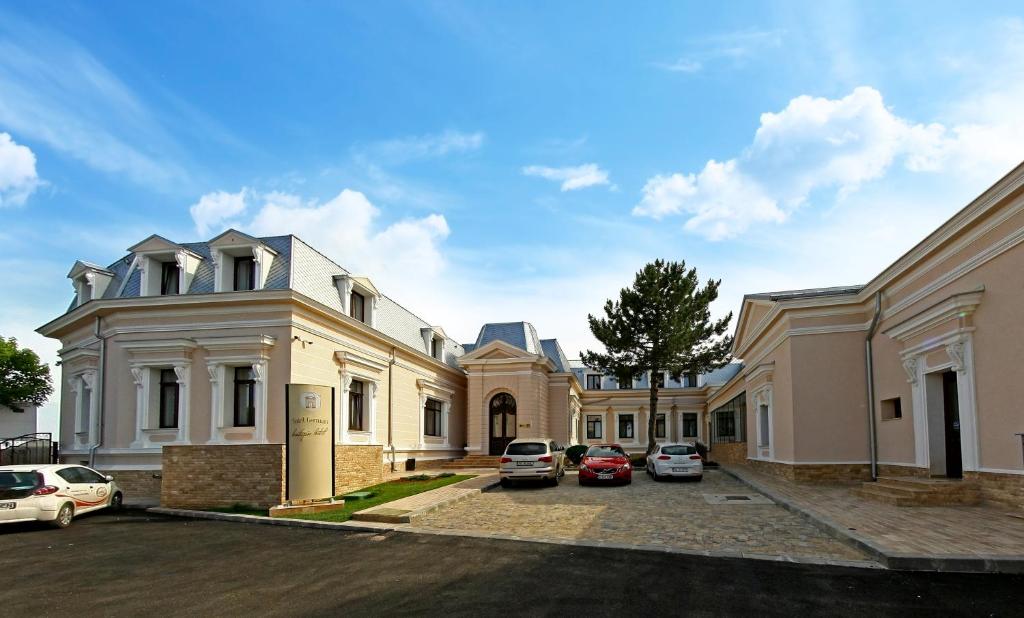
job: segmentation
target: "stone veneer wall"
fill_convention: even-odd
[[[379,445],[335,445],[335,493],[339,495],[379,483],[384,481],[383,447]]]
[[[1013,508],[1024,508],[1024,475],[966,471],[963,475],[965,479],[978,482],[980,485],[983,499]]]
[[[812,483],[816,482],[861,481],[870,480],[870,466],[866,464],[788,464],[750,459],[748,463],[754,469],[761,472],[785,478],[792,481]]]
[[[285,445],[281,444],[258,444],[254,445],[221,445],[163,446],[163,476],[160,493],[162,506],[176,508],[228,507],[239,503],[264,508],[281,504],[284,500],[286,477]]]
[[[883,477],[907,477],[926,478],[930,476],[930,471],[926,468],[921,468],[914,466],[906,466],[886,464],[878,464],[878,476]]]
[[[160,500],[161,496],[162,474],[160,470],[112,470],[106,471],[99,469],[103,474],[112,476],[117,486],[121,489],[126,500],[133,501],[141,499],[156,502]]]
[[[708,456],[710,460],[719,463],[744,463],[747,458],[747,442],[736,442],[734,443],[722,443],[712,444]]]

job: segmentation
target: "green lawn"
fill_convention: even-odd
[[[354,512],[462,481],[473,477],[473,475],[454,475],[443,477],[434,477],[423,480],[396,480],[356,490],[374,494],[368,499],[347,501],[343,509],[323,513],[296,515],[289,518],[339,522],[348,521]],[[255,509],[252,505],[236,504],[231,507],[209,508],[204,510],[216,512],[265,516],[269,515],[268,509]]]
[[[336,522],[343,522],[349,520],[353,513],[382,504],[459,482],[473,477],[473,475],[454,475],[441,478],[436,477],[425,480],[396,480],[368,487],[358,490],[370,492],[374,495],[367,499],[347,501],[343,509],[320,513],[295,515],[290,518]]]

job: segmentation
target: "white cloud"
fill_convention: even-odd
[[[779,223],[820,191],[834,190],[838,198],[843,200],[866,183],[883,177],[898,162],[909,172],[940,172],[963,173],[964,169],[1006,169],[1020,158],[1021,144],[992,126],[970,124],[948,127],[938,123],[916,124],[895,114],[884,103],[881,93],[870,87],[859,87],[840,100],[805,96],[793,98],[782,111],[763,113],[752,143],[741,155],[721,163],[711,159],[699,173],[662,175],[650,177],[632,214],[659,219],[674,214],[690,215],[684,227],[715,241],[735,236],[753,224],[768,222]]]
[[[222,227],[230,227],[226,222],[242,213],[246,207],[246,196],[248,189],[244,188],[237,193],[231,193],[219,191],[203,195],[198,202],[190,206],[190,212],[199,235],[205,238],[210,232]]]
[[[673,62],[667,63],[655,63],[658,67],[671,72],[692,73],[698,72],[703,68],[703,64],[701,62],[691,58],[680,58]]]
[[[484,144],[485,136],[483,132],[465,132],[454,130],[447,130],[441,133],[405,137],[375,142],[358,149],[358,155],[383,163],[395,165],[415,160],[441,157],[453,154],[479,150]]]
[[[525,175],[539,177],[549,180],[561,182],[561,191],[566,192],[594,186],[609,184],[608,172],[600,168],[597,164],[590,163],[581,165],[557,168],[534,165],[524,167],[521,172]]]
[[[345,189],[325,203],[284,192],[256,193],[247,188],[235,193],[221,191],[203,195],[192,208],[192,216],[201,235],[214,230],[214,226],[231,218],[231,226],[258,236],[294,234],[324,253],[348,270],[372,277],[385,292],[401,298],[414,293],[430,295],[429,283],[441,274],[447,264],[441,246],[450,233],[445,217],[439,214],[401,219],[385,226],[378,224],[381,212],[362,192]]]
[[[748,58],[764,50],[778,47],[782,44],[783,32],[779,30],[757,30],[750,29],[709,35],[692,40],[686,45],[691,49],[687,54],[671,62],[660,62],[653,65],[666,71],[690,74],[700,72],[709,64],[719,61],[725,61],[738,65]]]
[[[40,183],[36,169],[36,158],[33,152],[26,146],[17,144],[8,133],[0,132],[0,207],[22,205]]]

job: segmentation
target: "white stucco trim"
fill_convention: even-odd
[[[614,420],[612,431],[617,443],[624,447],[628,446],[635,447],[641,446],[643,444],[639,441],[640,411],[623,410],[619,411],[617,410],[613,412]],[[619,435],[619,417],[623,415],[629,415],[633,416],[633,439],[628,441],[622,439]]]
[[[773,401],[773,385],[769,383],[758,388],[751,394],[755,415],[755,459],[775,461],[775,447]],[[768,442],[764,443],[762,432],[761,414],[767,414]]]

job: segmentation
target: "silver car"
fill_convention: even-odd
[[[506,488],[516,481],[541,481],[553,486],[557,485],[560,478],[564,476],[564,448],[550,438],[522,438],[514,440],[507,445],[504,455],[500,458],[499,471],[501,485]]]

